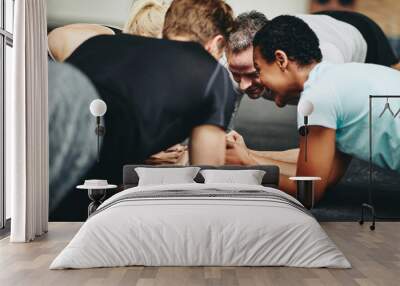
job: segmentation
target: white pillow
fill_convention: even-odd
[[[198,173],[200,169],[199,167],[194,167],[172,168],[154,168],[138,167],[134,169],[138,175],[139,179],[138,186],[156,185],[173,184],[195,183],[194,179]]]
[[[200,172],[204,178],[206,183],[232,183],[239,184],[258,185],[262,185],[262,180],[266,172],[262,170],[219,170],[207,169]]]

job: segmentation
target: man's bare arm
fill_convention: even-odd
[[[254,162],[252,163],[265,164],[271,164],[273,163],[278,164],[282,163],[285,169],[288,169],[290,174],[294,174],[296,169],[297,159],[299,151],[299,148],[294,149],[290,149],[283,151],[261,151],[253,150],[247,147],[244,140],[243,136],[236,131],[233,130],[227,134],[227,140],[233,142],[246,149],[250,156],[254,157],[253,159],[258,162]]]
[[[195,165],[223,165],[225,162],[226,140],[226,135],[224,131],[219,127],[212,125],[202,125],[193,129],[192,132],[189,145],[189,150],[190,164]]]
[[[271,159],[272,155],[261,151],[254,151],[247,148],[242,137],[236,131],[228,136],[228,147],[226,157],[227,163],[247,165],[277,165],[280,169],[280,189],[294,196],[296,195],[296,183],[288,179],[296,174],[299,176],[320,176],[323,180],[317,183],[316,190],[316,200],[320,199],[328,186],[336,184],[343,176],[351,160],[351,156],[342,153],[336,149],[335,142],[336,130],[316,126],[311,126],[308,138],[308,159],[306,163],[304,159],[305,143],[305,137],[300,138],[300,150],[298,154],[296,149],[288,150],[293,158],[289,160],[292,163]],[[298,158],[295,161],[296,153]]]
[[[297,168],[297,160],[293,163],[282,160],[275,160],[263,154],[260,155],[258,152],[251,152],[250,150],[250,157],[254,160],[255,164],[253,165],[275,165],[279,167],[280,171],[280,173],[289,177],[291,176],[295,176]]]
[[[344,175],[352,159],[353,158],[349,155],[345,154],[336,149],[335,151],[335,155],[334,160],[331,171],[328,181],[328,187],[330,187],[336,185]]]
[[[293,164],[297,164],[297,160],[299,152],[299,151],[298,147],[294,149],[290,149],[282,151],[260,151],[249,149],[250,153],[260,158],[264,157],[265,158],[277,161]]]
[[[296,164],[290,163],[285,162],[271,159],[264,156],[259,156],[256,154],[250,152],[248,148],[241,144],[234,142],[230,140],[227,140],[226,160],[225,162],[226,164],[241,165],[275,165],[279,167],[281,173],[290,176],[294,176],[296,172]]]
[[[307,163],[304,158],[305,152],[305,139],[303,136],[300,140],[300,149],[296,174],[299,176],[314,176],[321,177],[321,181],[317,181],[315,187],[315,200],[318,201],[322,198],[327,188],[332,185],[337,183],[344,174],[351,159],[352,158],[340,152],[336,149],[335,142],[336,130],[317,126],[311,126],[309,135],[308,136],[308,148]],[[280,188],[284,191],[292,195],[296,193],[296,184],[288,179],[290,178],[281,175]]]
[[[279,166],[284,166],[284,170],[283,174],[288,176],[292,176],[296,174],[297,168],[297,163],[300,149],[290,149],[285,151],[254,151],[250,150],[251,154],[260,158],[265,158],[265,161],[273,163],[274,161]],[[343,153],[336,149],[335,154],[334,161],[330,175],[328,181],[328,186],[336,185],[344,175],[352,158],[352,157],[348,155]]]

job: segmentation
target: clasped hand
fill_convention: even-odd
[[[225,158],[225,164],[240,165],[251,165],[253,162],[250,151],[247,147],[243,138],[238,132],[233,130],[226,135],[226,142],[227,146]]]

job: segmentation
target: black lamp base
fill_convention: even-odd
[[[96,124],[95,133],[97,136],[97,161],[99,164],[100,160],[100,137],[104,136],[106,131],[105,127],[101,125],[101,121],[99,116],[97,117],[96,118]]]
[[[100,125],[98,125],[97,127],[96,125],[95,134],[98,136],[104,136],[105,134],[105,127]]]
[[[361,218],[359,222],[360,225],[363,225],[364,221],[364,209],[369,209],[371,211],[372,219],[372,223],[370,227],[370,230],[375,230],[375,225],[376,217],[375,210],[374,206],[371,205],[366,203],[363,203],[361,207]]]

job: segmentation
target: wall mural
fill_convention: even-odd
[[[299,133],[303,124],[303,118],[297,111],[298,97],[306,85],[295,91],[289,89],[290,84],[279,85],[281,73],[289,70],[286,65],[277,65],[273,80],[268,77],[274,73],[262,71],[269,65],[254,66],[253,57],[264,61],[267,53],[260,48],[260,53],[253,53],[253,41],[262,48],[271,44],[262,37],[270,37],[268,29],[263,29],[258,38],[254,36],[267,23],[272,23],[281,29],[279,20],[300,30],[287,40],[295,41],[293,54],[304,48],[309,58],[304,60],[305,65],[323,60],[329,62],[369,62],[394,67],[397,60],[391,49],[400,53],[400,8],[396,1],[359,1],[342,11],[329,11],[319,15],[303,15],[282,17],[275,21],[258,12],[247,13],[238,17],[231,37],[223,38],[233,29],[232,16],[227,9],[221,23],[207,23],[217,31],[211,36],[200,29],[205,25],[181,19],[173,14],[165,17],[169,4],[152,0],[130,1],[121,0],[121,6],[111,7],[108,0],[92,7],[94,16],[82,16],[89,8],[71,1],[71,10],[80,15],[67,17],[67,2],[59,6],[52,4],[49,16],[49,67],[50,221],[81,221],[87,219],[87,208],[90,202],[87,191],[75,188],[90,179],[107,180],[108,184],[120,185],[122,181],[122,168],[124,164],[171,165],[190,165],[190,143],[188,139],[197,126],[208,125],[224,130],[224,159],[227,164],[277,164],[285,177],[296,175],[298,166],[299,145],[304,138]],[[337,183],[328,187],[322,199],[312,210],[319,220],[356,220],[359,216],[361,203],[368,199],[367,191],[369,174],[368,160],[362,148],[346,149],[369,144],[366,128],[359,138],[349,137],[354,146],[338,143],[345,132],[337,131],[334,147],[354,157],[348,167],[342,169]],[[377,155],[377,166],[374,170],[374,199],[378,214],[385,216],[400,216],[400,210],[394,202],[400,200],[400,179],[396,170],[397,161],[388,163],[387,148]],[[192,160],[199,162],[221,146],[214,144],[212,148],[193,147]],[[322,109],[317,99],[313,99],[315,112],[310,115],[310,123],[319,126],[314,120]],[[319,147],[308,142],[308,162],[313,162],[312,152]],[[381,112],[386,104],[385,100],[377,100],[375,113]],[[400,109],[400,101],[392,100],[389,105],[396,111]],[[349,97],[349,105],[369,101],[367,97],[358,101]],[[379,136],[374,140],[386,140],[396,132]],[[376,125],[384,131],[387,126],[384,118]],[[163,33],[173,40],[185,40],[180,42],[161,39]],[[375,55],[367,54],[374,48],[382,52]],[[181,5],[195,0],[174,0]],[[109,196],[122,189],[117,188],[106,192]],[[201,144],[212,144],[212,135]],[[176,52],[188,45],[189,52]],[[324,166],[324,153],[317,158]],[[345,47],[344,42],[354,45],[351,50]],[[320,6],[310,6],[313,11],[321,10]],[[372,36],[365,26],[373,26]],[[253,8],[242,4],[245,12]],[[384,68],[385,72],[393,73],[394,69]],[[352,14],[353,10],[369,17]],[[197,9],[207,16],[207,9]],[[337,118],[338,130],[342,122]],[[364,111],[362,120],[368,120]],[[196,9],[191,9],[189,13],[197,13]],[[222,47],[228,47],[224,55]]]

